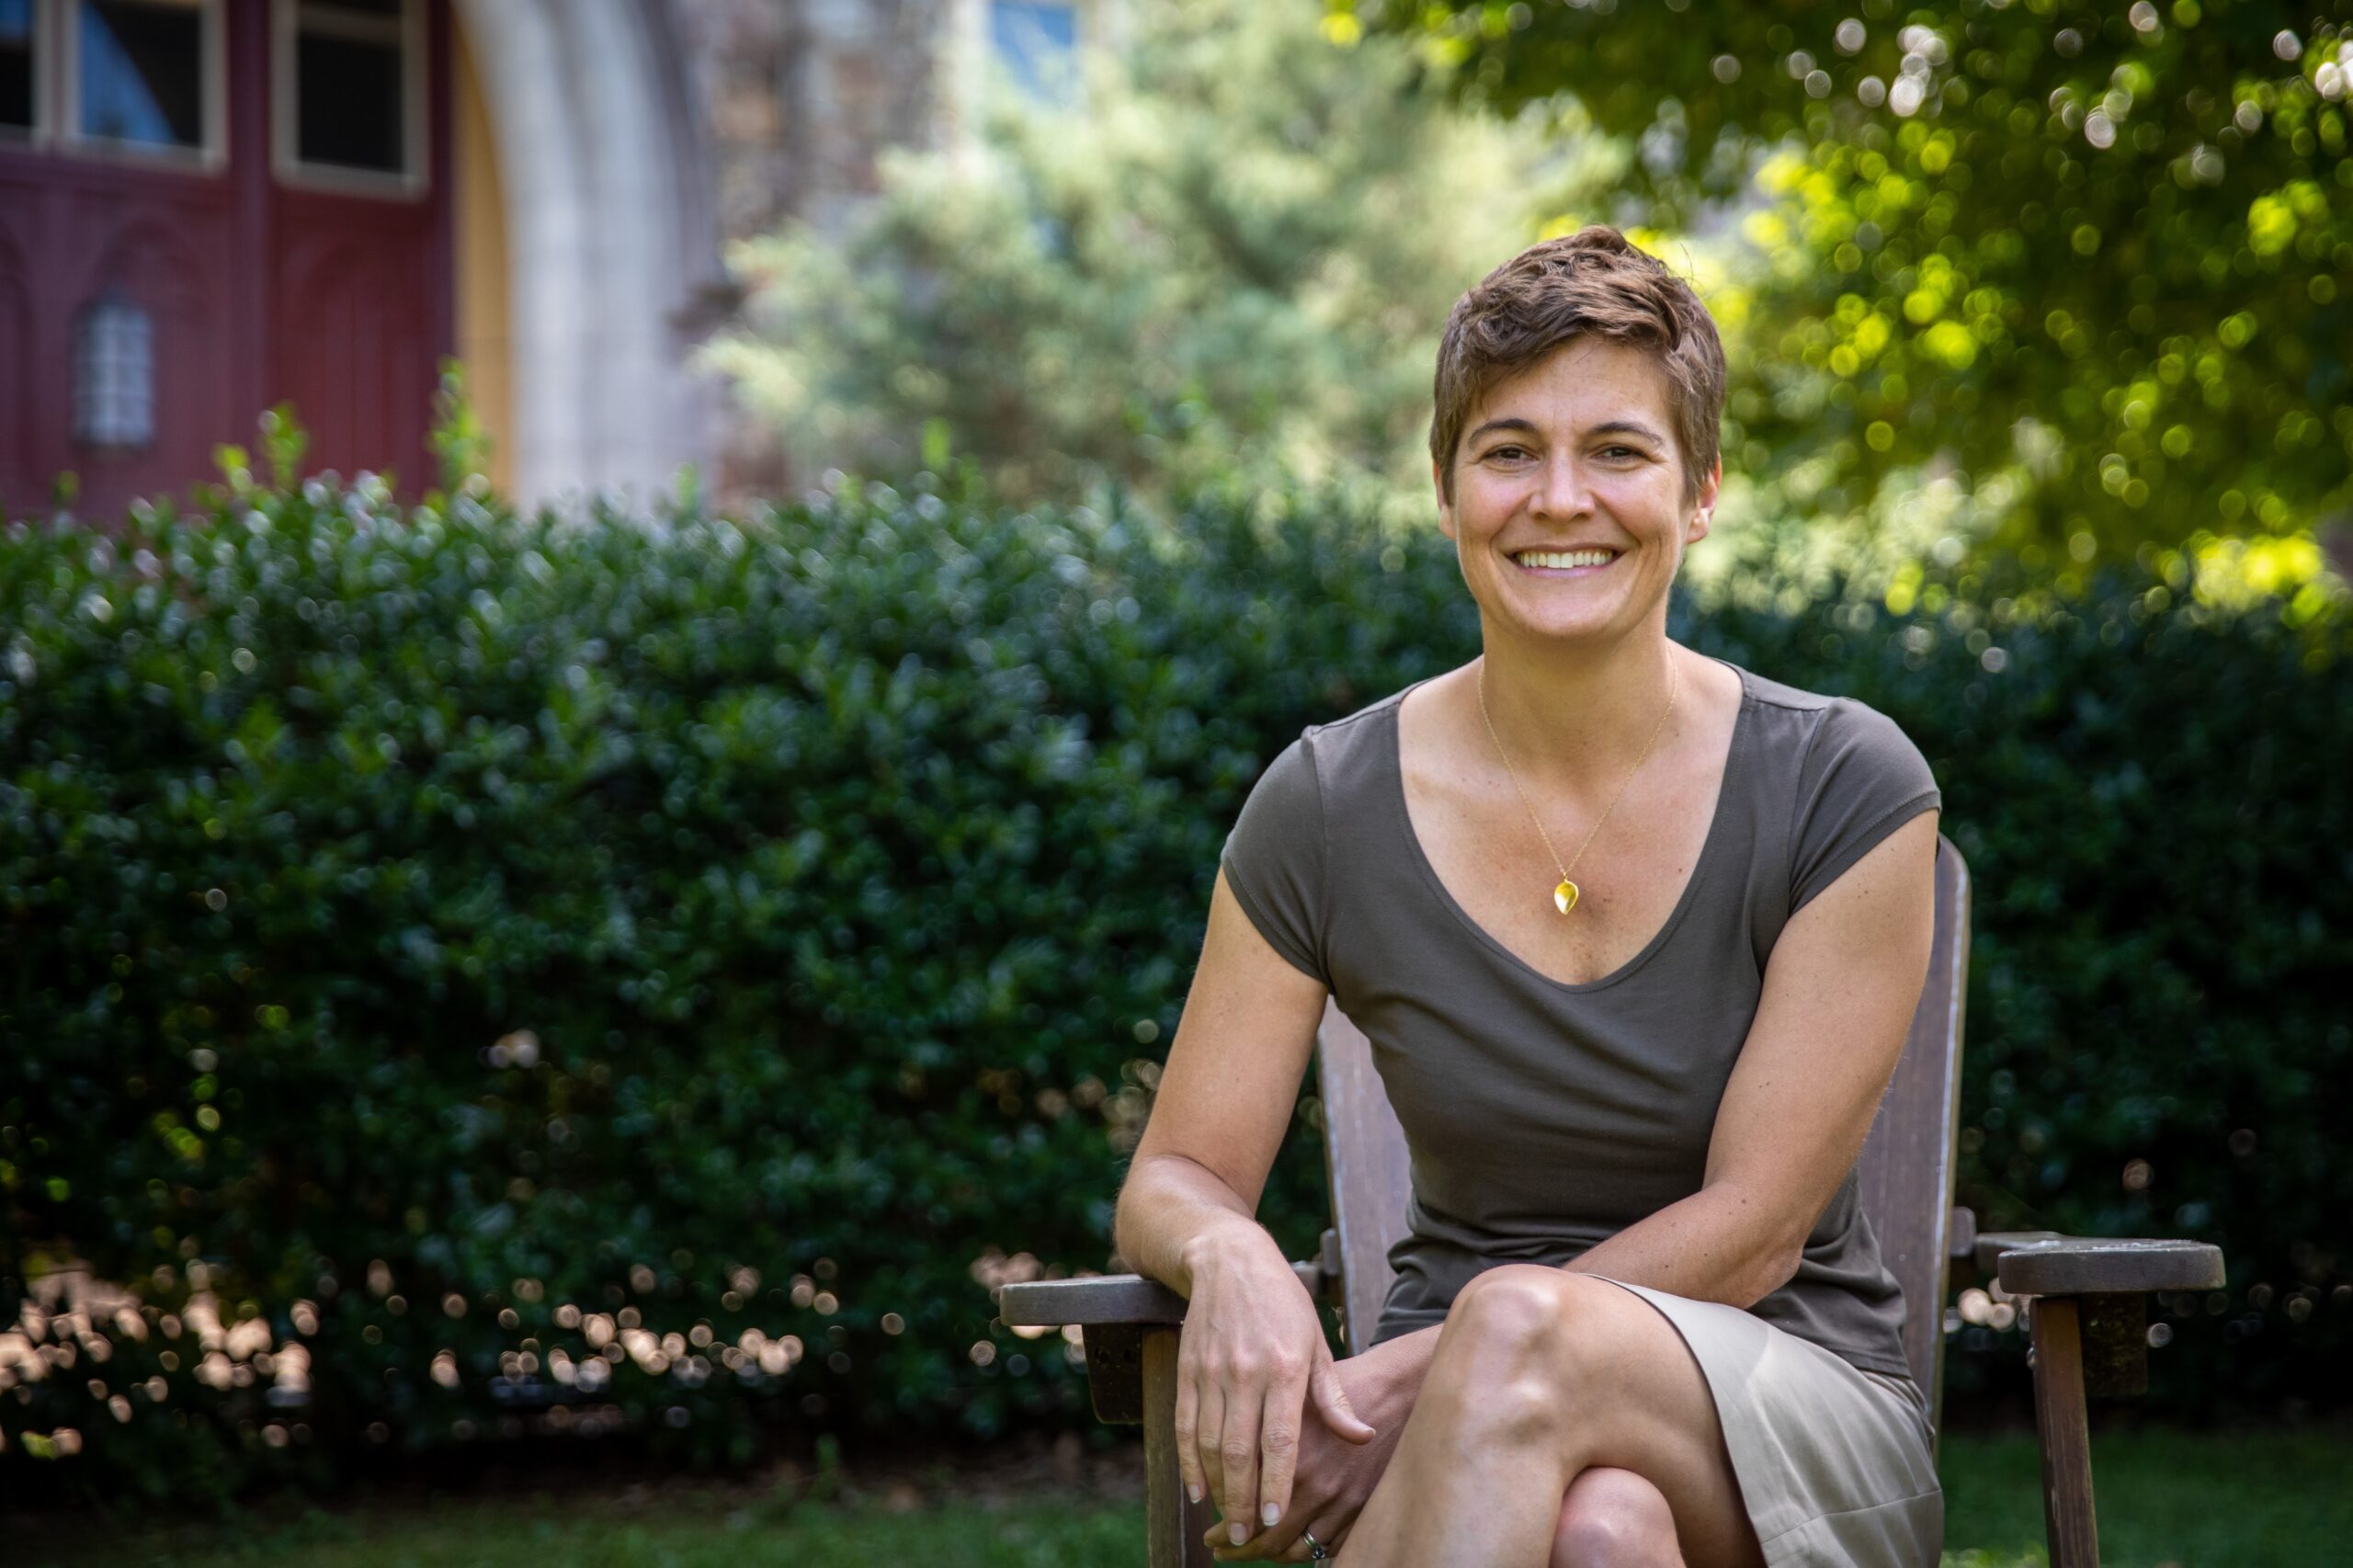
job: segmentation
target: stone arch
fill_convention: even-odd
[[[513,398],[509,443],[516,498],[530,505],[582,486],[643,495],[667,488],[681,462],[710,464],[722,409],[715,385],[687,369],[687,358],[710,324],[709,301],[724,294],[707,155],[674,22],[664,0],[455,0],[485,98],[506,202]]]

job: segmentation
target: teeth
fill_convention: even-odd
[[[1515,559],[1524,565],[1552,568],[1606,565],[1613,557],[1610,551],[1600,550],[1563,552],[1529,551],[1520,553]]]

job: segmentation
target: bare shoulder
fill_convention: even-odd
[[[1709,733],[1728,733],[1745,699],[1745,686],[1739,669],[1723,661],[1670,642],[1668,647],[1680,665],[1680,677],[1688,695],[1681,699],[1692,703],[1694,711],[1715,721],[1704,727]]]

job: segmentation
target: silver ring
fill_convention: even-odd
[[[1302,1528],[1302,1535],[1310,1549],[1310,1561],[1324,1561],[1328,1559],[1330,1554],[1326,1548],[1315,1539],[1312,1532]]]

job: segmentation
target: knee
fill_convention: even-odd
[[[1564,1302],[1552,1270],[1529,1266],[1505,1266],[1481,1273],[1459,1291],[1450,1308],[1424,1392],[1442,1397],[1426,1402],[1434,1409],[1461,1407],[1457,1418],[1487,1432],[1495,1440],[1552,1441],[1570,1408],[1563,1317]]]
[[[1449,1312],[1449,1326],[1458,1336],[1488,1346],[1540,1350],[1560,1336],[1568,1303],[1570,1277],[1557,1269],[1529,1265],[1505,1265],[1481,1272],[1461,1288]]]
[[[1504,1265],[1478,1274],[1459,1291],[1449,1314],[1448,1332],[1487,1351],[1573,1375],[1580,1362],[1611,1353],[1611,1313],[1631,1299],[1616,1286],[1541,1265]]]
[[[1597,1466],[1582,1471],[1568,1489],[1557,1523],[1548,1568],[1679,1568],[1682,1563],[1672,1512],[1661,1490],[1633,1471]]]

